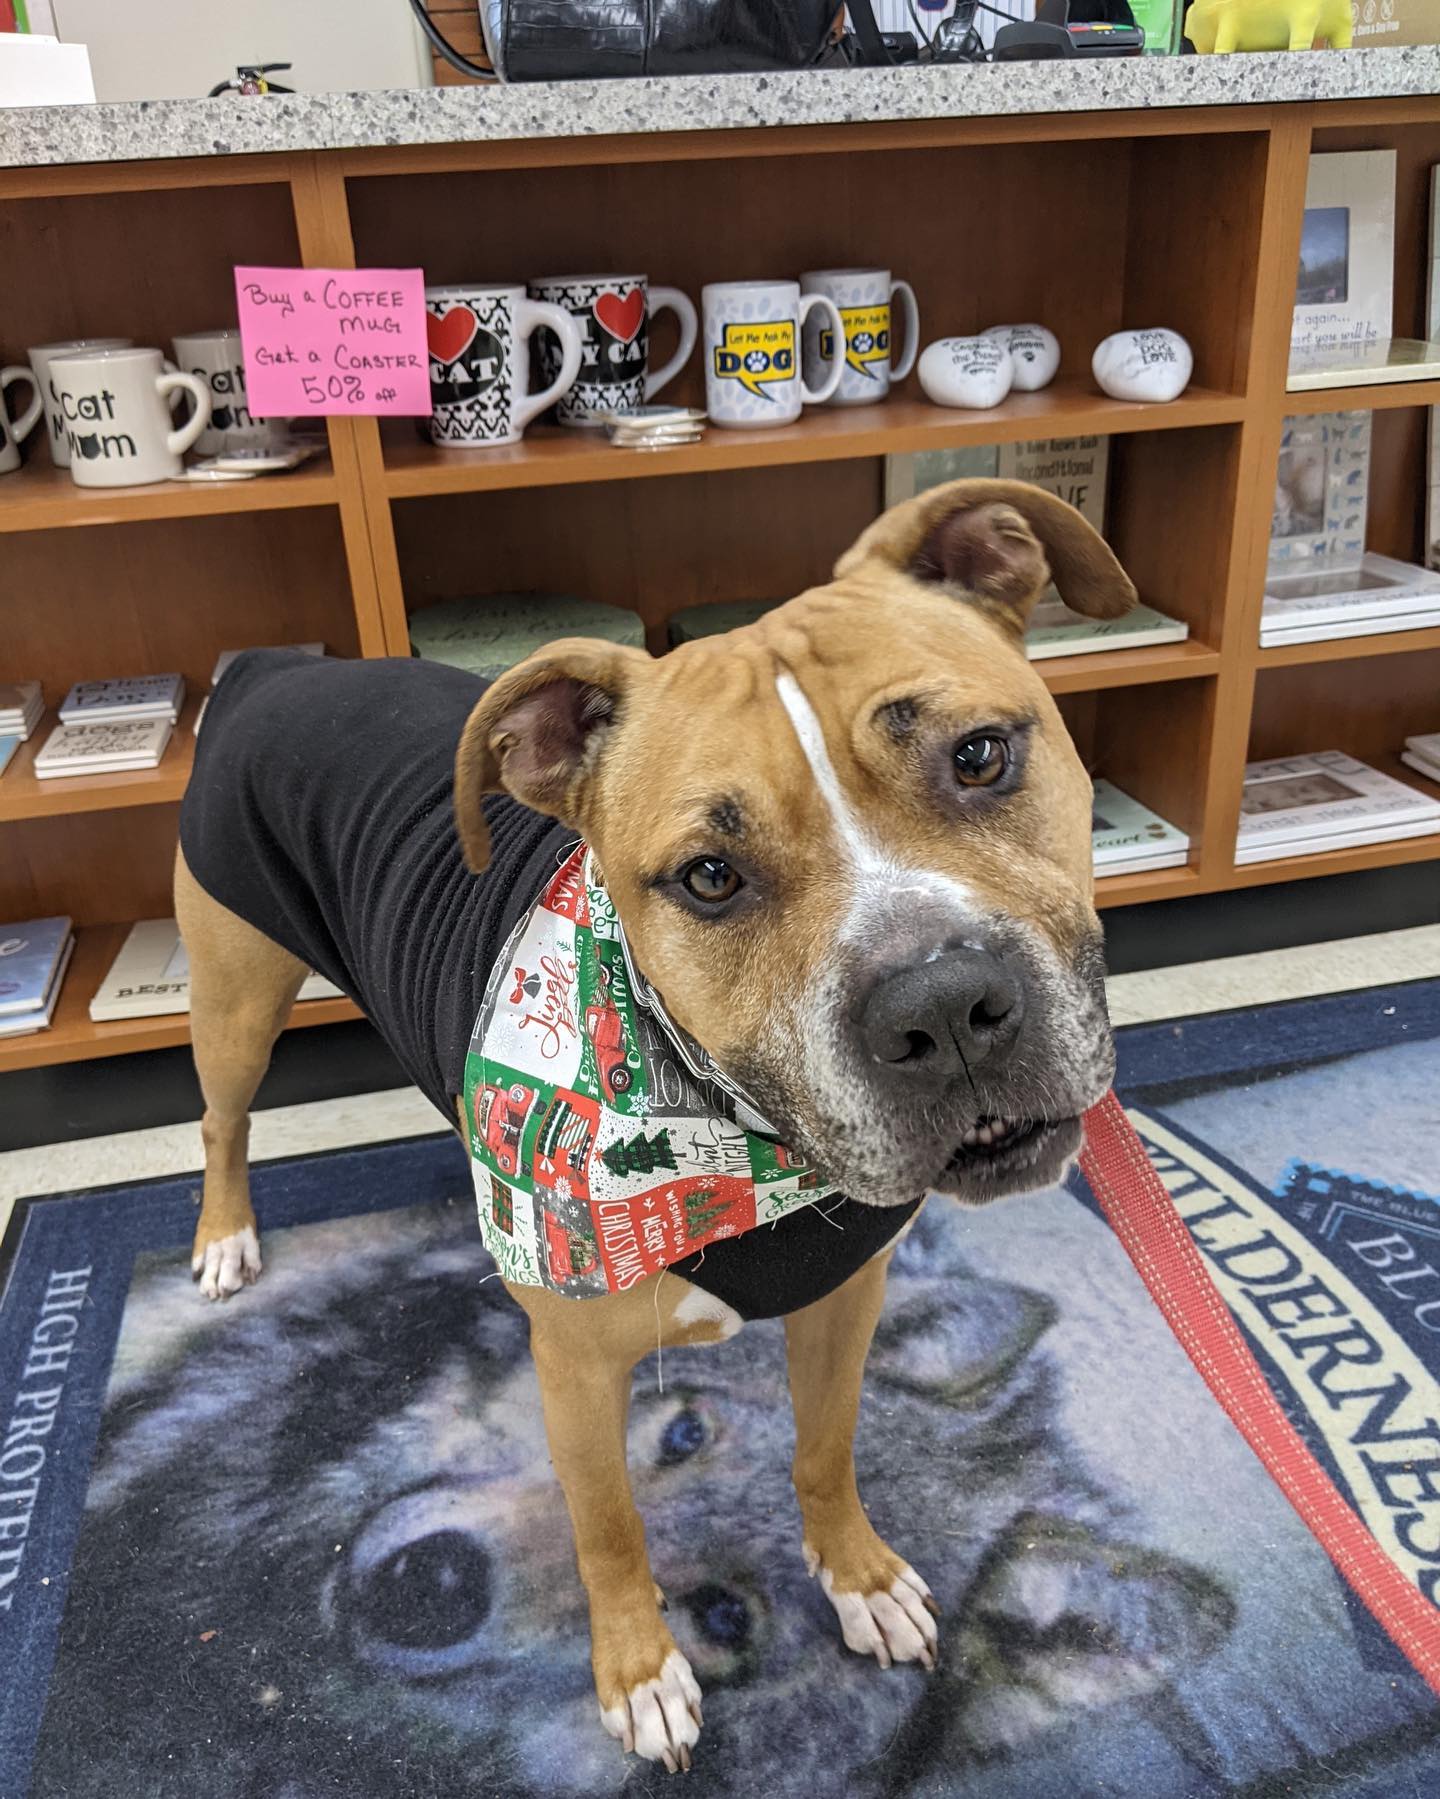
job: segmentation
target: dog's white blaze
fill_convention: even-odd
[[[831,760],[818,717],[793,675],[787,669],[776,676],[777,692],[790,720],[840,838],[858,869],[881,859],[850,808]]]
[[[791,671],[783,669],[776,677],[777,690],[853,870],[853,898],[844,936],[874,921],[877,906],[907,898],[944,898],[956,912],[973,917],[979,909],[972,889],[939,870],[914,868],[877,846],[851,808],[832,762],[818,716]]]

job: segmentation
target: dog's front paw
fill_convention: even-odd
[[[626,1687],[619,1701],[607,1706],[601,1698],[601,1717],[604,1728],[621,1742],[625,1750],[664,1764],[669,1772],[690,1771],[692,1749],[698,1741],[702,1722],[700,1689],[686,1658],[673,1646],[661,1665],[657,1676]]]
[[[897,1663],[917,1661],[927,1669],[934,1669],[938,1640],[935,1603],[923,1578],[876,1539],[882,1553],[873,1567],[839,1576],[807,1542],[803,1548],[808,1573],[819,1576],[821,1586],[837,1614],[846,1646],[860,1654],[874,1656],[883,1669]]]
[[[202,1295],[211,1300],[227,1298],[258,1279],[262,1266],[258,1236],[253,1226],[247,1226],[232,1234],[202,1243],[198,1237],[192,1255],[192,1273],[198,1280]]]

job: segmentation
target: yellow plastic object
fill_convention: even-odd
[[[1308,50],[1322,38],[1330,48],[1344,49],[1352,46],[1352,13],[1351,0],[1193,0],[1183,33],[1201,54],[1237,51]]]

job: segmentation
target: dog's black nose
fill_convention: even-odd
[[[978,949],[958,948],[884,978],[870,993],[859,1019],[863,1044],[874,1060],[910,1077],[946,1080],[1004,1060],[1013,1046],[1024,1013],[1023,988],[998,957]]]

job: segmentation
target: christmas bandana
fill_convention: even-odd
[[[464,1099],[482,1237],[504,1278],[580,1298],[624,1290],[715,1240],[739,1235],[837,1191],[776,1142],[743,1128],[722,1092],[691,1077],[670,1040],[636,1000],[616,914],[583,843],[572,853],[512,935],[490,979],[466,1059]]]

